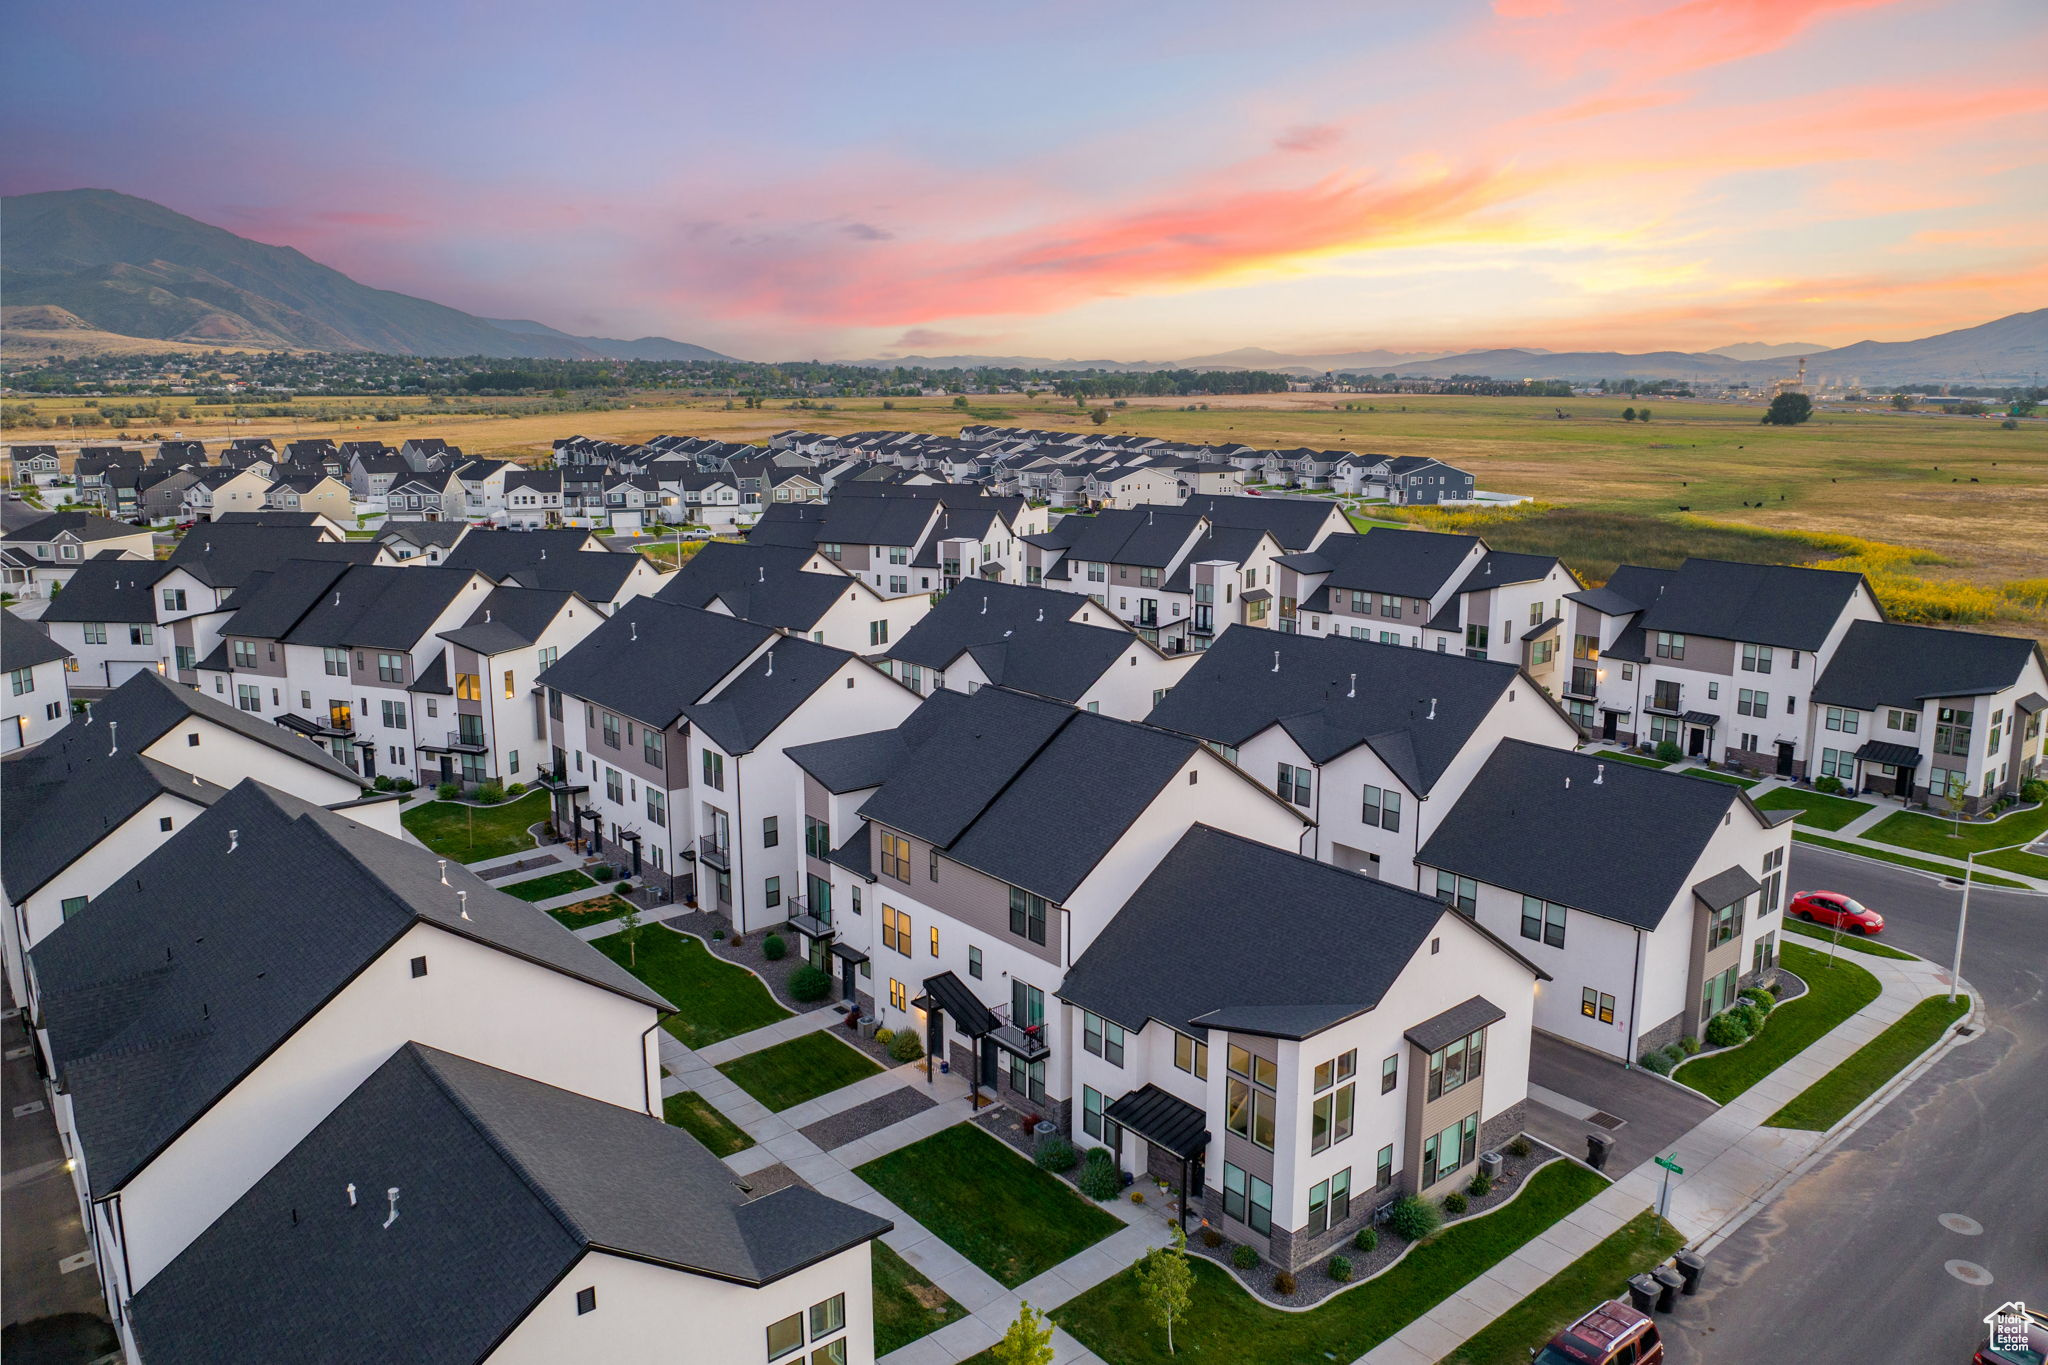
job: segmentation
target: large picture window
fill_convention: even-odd
[[[1524,895],[1521,923],[1521,936],[1554,947],[1563,947],[1565,942],[1565,907]]]
[[[1478,1080],[1482,1074],[1486,1032],[1483,1028],[1430,1054],[1427,1099],[1433,1101],[1469,1082]]]

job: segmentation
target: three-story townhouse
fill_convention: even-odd
[[[659,600],[731,615],[830,646],[871,657],[886,653],[892,642],[901,640],[930,610],[930,598],[920,595],[886,596],[810,547],[712,541],[701,546],[664,584],[656,595]]]

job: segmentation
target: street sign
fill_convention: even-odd
[[[1684,1174],[1684,1168],[1676,1163],[1675,1158],[1659,1156],[1653,1159],[1656,1165],[1676,1174]]]

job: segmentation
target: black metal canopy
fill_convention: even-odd
[[[1210,1138],[1202,1110],[1152,1083],[1121,1096],[1104,1110],[1104,1117],[1151,1143],[1184,1160],[1198,1159],[1204,1154]]]
[[[1000,1024],[998,1017],[954,974],[949,971],[926,978],[922,984],[923,993],[915,1003],[926,1009],[937,1009],[952,1017],[958,1031],[972,1038],[978,1038],[995,1030]]]

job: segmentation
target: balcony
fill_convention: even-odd
[[[446,743],[438,744],[422,739],[418,747],[423,750],[484,754],[489,751],[489,747],[480,733],[458,730],[447,732]]]
[[[1568,697],[1590,700],[1597,698],[1597,672],[1593,668],[1575,667],[1571,671],[1570,680],[1564,693]]]
[[[1028,1063],[1044,1059],[1050,1055],[1046,1026],[1042,1021],[1027,1025],[1012,1023],[1010,1007],[1002,1006],[992,1010],[999,1023],[988,1035],[992,1042]]]
[[[573,782],[568,772],[562,769],[544,768],[538,770],[535,777],[536,784],[552,792],[573,794],[588,790],[588,783]]]
[[[699,858],[710,866],[730,871],[730,855],[728,845],[717,840],[712,836],[700,836],[698,843]]]
[[[785,897],[789,913],[788,923],[791,930],[813,940],[831,941],[837,932],[831,923],[829,906],[813,906],[809,897],[798,895]]]

